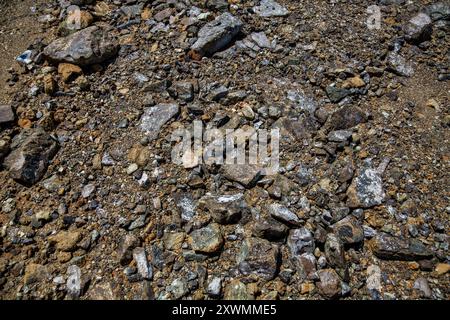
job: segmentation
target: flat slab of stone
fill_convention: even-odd
[[[155,140],[158,136],[161,129],[169,120],[176,116],[179,112],[179,108],[178,104],[158,104],[158,105],[151,107],[145,109],[141,119],[140,129],[147,134],[150,141]]]
[[[243,25],[241,21],[230,13],[226,12],[219,16],[214,20],[202,27],[198,33],[198,40],[192,45],[191,50],[202,56],[207,55],[211,55],[228,45],[231,41],[240,31]]]
[[[112,37],[110,33],[96,26],[92,26],[65,37],[57,39],[48,45],[43,52],[46,57],[51,61],[59,63],[64,62],[82,66],[100,63],[115,56],[118,52],[119,46],[117,39]]]
[[[0,105],[0,124],[11,122],[15,120],[15,116],[11,106],[9,105]]]

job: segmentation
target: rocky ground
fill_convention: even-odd
[[[374,1],[273,0],[81,0],[37,1],[0,1],[1,14],[0,169],[0,298],[5,299],[449,299],[449,155],[450,2],[390,0],[375,1],[381,13],[380,28],[368,27]],[[280,171],[274,176],[262,176],[259,167],[221,165],[177,165],[171,161],[171,133],[178,128],[191,126],[195,119],[218,129],[256,128],[263,129],[280,128]],[[79,5],[80,14],[70,4]]]

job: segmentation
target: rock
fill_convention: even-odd
[[[450,264],[446,263],[438,263],[435,268],[435,273],[436,271],[437,275],[444,275],[450,271]]]
[[[341,241],[346,244],[356,244],[362,242],[364,239],[364,230],[360,222],[353,216],[348,216],[343,219],[337,222],[330,227],[333,231]]]
[[[189,292],[188,286],[186,280],[179,278],[175,279],[167,289],[168,292],[171,293],[173,299],[177,300],[182,298],[184,296]]]
[[[278,204],[272,204],[268,206],[268,211],[272,217],[280,221],[289,225],[296,226],[300,226],[301,222],[297,215],[286,207],[282,205]]]
[[[423,13],[419,13],[408,21],[408,22],[403,28],[405,35],[405,39],[410,42],[415,43],[419,43],[430,39],[432,31],[432,20],[427,14]]]
[[[387,64],[389,69],[395,73],[401,76],[409,77],[413,75],[414,74],[414,70],[411,64],[407,62],[405,58],[394,52],[392,52],[388,54],[387,59]]]
[[[196,212],[197,206],[191,195],[187,193],[180,193],[175,195],[175,199],[176,205],[179,210],[180,214],[182,220],[186,222],[190,221],[195,216]]]
[[[327,95],[331,102],[336,103],[342,100],[343,99],[351,93],[350,90],[343,88],[339,88],[332,86],[328,86],[327,88],[326,86],[326,91]]]
[[[210,254],[218,252],[222,247],[224,242],[220,226],[215,223],[213,223],[205,227],[194,231],[190,235],[190,239],[189,239],[192,249],[197,252]]]
[[[271,49],[272,48],[272,44],[267,37],[267,35],[263,32],[255,32],[251,34],[250,37],[254,43],[255,42],[258,46],[258,47],[263,48]]]
[[[74,10],[70,11],[67,17],[61,24],[58,30],[59,35],[63,36],[67,36],[85,28],[89,27],[93,22],[93,17],[88,11],[82,10]]]
[[[96,284],[93,288],[88,291],[86,295],[88,299],[93,300],[118,300],[118,298],[114,292],[112,286],[110,282],[103,282]]]
[[[328,140],[334,142],[345,142],[350,139],[351,135],[352,137],[353,132],[349,130],[337,130],[335,131],[331,131],[328,135]]]
[[[345,257],[345,253],[343,245],[341,241],[335,234],[329,233],[326,238],[325,247],[325,256],[327,261],[331,267],[345,268],[346,264]]]
[[[222,224],[226,224],[235,223],[239,221],[242,216],[246,214],[249,210],[242,193],[227,195],[214,195],[208,194],[203,197],[199,200],[199,209],[203,210],[209,213],[215,222]]]
[[[81,194],[83,198],[89,198],[95,190],[96,189],[95,185],[91,184],[87,184],[89,185],[84,186]]]
[[[447,2],[439,2],[431,4],[426,8],[427,15],[428,14],[434,22],[444,20],[449,21],[450,19],[450,4]]]
[[[50,244],[56,244],[56,249],[65,252],[70,252],[76,250],[78,242],[80,242],[82,238],[82,236],[81,232],[75,231],[60,231],[59,233],[53,236],[49,237],[49,240]]]
[[[226,286],[224,294],[224,300],[252,300],[254,299],[253,295],[248,292],[247,289],[246,285],[240,281],[236,279],[234,280],[233,280]]]
[[[342,87],[346,89],[351,88],[360,88],[365,87],[366,84],[363,79],[360,78],[362,77],[356,76],[345,80],[343,84],[342,83]]]
[[[140,241],[137,237],[132,234],[127,234],[121,241],[118,248],[117,254],[119,261],[122,266],[124,266],[128,265],[131,261],[133,257],[133,250],[140,245]]]
[[[192,82],[188,81],[179,81],[174,83],[170,89],[168,90],[171,95],[186,102],[192,102],[194,99],[194,86]]]
[[[363,111],[357,107],[351,106],[344,106],[335,112],[331,115],[329,120],[331,129],[334,130],[343,130],[351,128],[359,124],[367,121],[367,117]]]
[[[24,283],[24,285],[31,285],[37,282],[45,281],[48,276],[48,272],[46,267],[42,265],[34,263],[31,263],[26,266],[24,275],[23,279]]]
[[[429,259],[429,258],[433,257],[433,252],[423,245],[419,240],[413,239],[406,239],[392,236],[388,234],[384,233],[379,233],[374,237],[372,245],[373,251],[376,256],[381,259],[392,260],[398,260],[409,261]]]
[[[15,120],[15,116],[12,107],[9,105],[0,105],[0,124],[11,122],[12,122]]]
[[[222,288],[222,281],[220,277],[213,277],[209,282],[206,290],[209,296],[212,297],[220,297]]]
[[[369,167],[367,167],[362,169],[356,177],[354,177],[352,182],[350,186],[347,191],[347,196],[348,198],[347,203],[350,208],[368,208],[379,205],[383,203],[385,199],[385,192],[383,186],[383,182],[382,177],[380,171]]]
[[[43,79],[44,89],[44,93],[51,96],[52,95],[54,94],[57,88],[57,86],[56,82],[51,74],[47,74],[49,75],[45,75]]]
[[[288,15],[289,11],[278,3],[273,0],[260,0],[259,5],[254,7],[253,10],[258,16],[265,17],[283,17]]]
[[[10,176],[15,180],[25,185],[30,186],[39,181],[45,174],[50,161],[55,155],[58,149],[58,143],[50,137],[51,136],[42,129],[39,128],[35,129],[30,129],[22,130],[20,134],[13,139],[11,146],[12,152],[5,158],[4,165],[9,171]]]
[[[255,275],[265,280],[272,280],[278,271],[279,261],[279,248],[277,245],[273,244],[266,240],[251,237],[246,239],[243,243],[242,248],[237,259],[238,267],[241,273],[245,275]]]
[[[262,176],[262,170],[258,167],[254,165],[242,164],[244,165],[225,164],[223,167],[223,176],[231,181],[235,181],[243,185],[244,187],[249,188],[253,187],[256,183]]]
[[[300,255],[303,253],[310,253],[314,252],[315,246],[313,234],[309,230],[304,227],[300,228],[291,230],[287,240],[287,244],[289,248],[292,257]]]
[[[151,280],[153,276],[153,271],[151,266],[148,262],[146,253],[144,248],[140,247],[136,247],[133,251],[132,255],[137,267],[139,275],[144,279],[147,280]]]
[[[381,281],[381,268],[376,265],[370,265],[367,269],[367,275],[366,286],[368,290],[375,290],[379,292],[380,292],[382,288]]]
[[[227,12],[219,16],[213,21],[208,23],[202,27],[198,33],[198,40],[191,46],[192,51],[201,56],[207,55],[211,55],[220,50],[230,43],[235,36],[239,33],[243,25],[240,20]]]
[[[327,298],[332,299],[339,297],[341,295],[342,289],[341,281],[337,273],[332,269],[326,269],[318,271],[318,276],[320,281],[317,283],[317,287],[321,295]]]
[[[184,232],[174,232],[172,233],[165,233],[164,238],[164,244],[166,249],[169,250],[177,250],[181,249],[181,248],[186,236]]]
[[[427,298],[431,298],[432,296],[432,292],[430,287],[426,278],[421,277],[415,280],[413,288],[419,290],[421,294],[421,296]]]
[[[286,225],[276,220],[271,217],[265,217],[257,216],[253,225],[253,234],[258,237],[266,239],[270,241],[275,241],[283,239],[287,236],[289,229]]]
[[[80,75],[83,73],[81,68],[78,66],[73,64],[65,63],[60,63],[58,66],[58,72],[61,77],[62,81],[66,83],[70,82],[75,79]]]
[[[82,66],[100,63],[115,56],[118,51],[118,43],[116,39],[111,36],[111,33],[96,26],[91,26],[66,37],[58,39],[54,41],[44,49],[43,54],[50,60],[57,63],[64,62]]]
[[[81,270],[78,266],[74,265],[72,265],[68,267],[67,272],[67,280],[66,285],[67,293],[72,299],[76,299],[80,297],[82,289]]]
[[[155,140],[158,136],[161,129],[169,120],[176,116],[179,112],[179,106],[176,104],[158,104],[158,105],[151,107],[145,109],[141,119],[140,129],[148,135],[149,141]]]
[[[10,150],[10,147],[8,142],[4,140],[0,140],[0,161],[7,155]]]
[[[305,280],[307,279],[311,280],[315,278],[315,274],[317,270],[316,267],[317,261],[315,256],[311,253],[304,253],[299,256],[293,257],[293,261],[297,269],[297,271],[301,280]]]

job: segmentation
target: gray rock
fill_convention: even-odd
[[[57,39],[47,46],[42,53],[50,60],[57,63],[64,62],[70,63],[82,66],[104,62],[104,61],[113,57],[117,54],[119,46],[117,41],[118,40],[111,36],[111,33],[96,26],[91,26],[66,37]]]
[[[214,195],[208,194],[203,197],[199,200],[199,207],[200,209],[208,212],[212,217],[214,221],[218,223],[223,224],[235,223],[239,221],[242,216],[248,212],[248,207],[244,199],[244,195],[241,193],[236,194],[228,195]]]
[[[344,268],[346,265],[345,257],[345,253],[343,245],[340,239],[335,235],[330,232],[327,236],[325,244],[325,256],[327,260],[331,267],[335,267]]]
[[[283,17],[288,15],[289,11],[284,7],[278,3],[273,0],[260,0],[259,5],[254,7],[253,9],[256,14],[262,17]]]
[[[379,205],[383,203],[386,195],[384,190],[382,177],[380,171],[369,167],[367,167],[362,169],[356,177],[354,177],[352,182],[350,186],[347,191],[348,201],[348,206],[351,208],[368,208]]]
[[[187,193],[180,193],[175,195],[175,199],[176,205],[179,210],[180,214],[182,220],[186,222],[190,221],[195,216],[196,212],[197,206],[191,195]]]
[[[259,48],[265,48],[270,49],[272,48],[272,44],[269,40],[264,32],[255,32],[251,34],[250,35],[251,40],[257,44]]]
[[[11,146],[12,151],[6,158],[4,162],[5,167],[9,170],[10,176],[15,180],[25,185],[30,186],[36,183],[43,177],[46,172],[51,159],[54,157],[58,149],[58,144],[50,135],[40,128],[30,129],[22,130],[20,134],[13,139]]]
[[[206,290],[209,296],[212,297],[219,297],[221,293],[222,287],[222,281],[220,277],[213,277],[209,282]]]
[[[304,227],[300,228],[291,230],[287,240],[287,244],[289,248],[292,257],[300,255],[303,253],[310,253],[314,252],[315,244],[313,234],[309,230]]]
[[[375,255],[380,259],[393,260],[411,261],[418,260],[424,260],[433,257],[433,252],[423,245],[419,240],[413,239],[408,239],[396,237],[390,235],[386,233],[378,233],[374,238],[372,248]]]
[[[150,141],[155,140],[158,136],[161,129],[169,120],[176,116],[179,112],[179,106],[176,104],[158,104],[158,105],[151,107],[145,109],[141,119],[140,129],[147,134]]]
[[[352,131],[346,130],[335,130],[337,131],[333,131],[328,134],[328,140],[334,142],[344,142],[348,140],[352,135]]]
[[[381,281],[381,270],[379,266],[375,265],[370,265],[367,269],[367,273],[366,286],[368,290],[375,290],[379,292],[380,292],[382,288]]]
[[[218,252],[222,248],[224,241],[220,225],[213,223],[207,226],[197,230],[193,231],[190,235],[190,241],[192,249],[197,252],[210,254]]]
[[[140,241],[137,237],[132,234],[128,234],[122,239],[117,252],[118,258],[121,265],[124,266],[128,265],[131,261],[133,257],[133,250],[140,245]]]
[[[415,43],[419,43],[426,40],[430,39],[432,31],[432,20],[427,14],[423,13],[419,13],[408,21],[408,22],[403,28],[405,35],[405,40]]]
[[[205,55],[211,55],[220,50],[230,43],[233,38],[239,33],[243,25],[240,20],[227,12],[219,16],[213,21],[208,23],[199,30],[197,41],[192,45],[191,49],[202,56]]]
[[[421,277],[415,280],[413,288],[419,290],[421,294],[421,296],[427,298],[431,298],[432,296],[432,292],[430,287],[426,278]]]
[[[330,227],[337,236],[342,241],[346,244],[356,244],[362,242],[364,239],[364,230],[361,223],[353,216],[348,216],[343,219],[337,222]]]
[[[91,184],[87,184],[89,185],[84,186],[82,190],[82,197],[85,198],[89,198],[95,190],[96,189],[95,185]]]
[[[167,289],[167,290],[170,294],[171,292],[172,298],[177,300],[182,298],[184,296],[189,292],[188,285],[185,279],[177,278],[179,279],[175,279]]]
[[[318,276],[320,281],[317,283],[317,287],[321,295],[327,298],[332,299],[336,298],[340,296],[342,292],[342,284],[340,279],[337,273],[332,269],[326,269],[318,271]]]
[[[225,287],[224,300],[253,300],[254,298],[247,290],[247,288],[245,284],[240,281],[236,279],[232,281]]]
[[[394,52],[390,52],[387,57],[387,64],[389,69],[395,73],[401,76],[409,77],[413,75],[414,74],[414,70],[412,66],[409,62],[407,62],[405,58]]]
[[[289,225],[298,226],[300,226],[301,222],[297,215],[293,212],[283,205],[274,203],[274,204],[269,205],[268,210],[268,211],[272,217],[276,219]]]
[[[316,264],[317,266],[317,260],[315,256],[311,253],[304,253],[299,256],[293,258],[294,265],[296,266],[300,279],[303,280],[307,279],[312,280],[317,276],[315,274],[317,270]]]
[[[350,90],[342,88],[338,88],[334,86],[328,86],[327,88],[326,86],[326,91],[327,95],[331,102],[336,103],[342,100],[343,99],[351,93]]]
[[[5,123],[11,122],[15,120],[15,116],[11,106],[9,105],[0,105],[0,124]]]
[[[144,248],[140,247],[133,249],[133,258],[136,263],[137,269],[139,274],[142,278],[147,280],[151,280],[153,276],[153,271],[151,266],[148,262],[146,253]]]
[[[433,21],[439,21],[443,20],[450,21],[450,4],[447,2],[439,2],[431,4],[427,7],[426,11]]]
[[[192,82],[188,81],[179,81],[174,83],[170,89],[168,90],[170,94],[174,97],[182,100],[186,102],[190,102],[194,100],[194,87]]]
[[[240,272],[245,275],[255,275],[266,280],[271,280],[275,277],[278,270],[279,260],[279,248],[277,245],[273,244],[266,240],[252,237],[246,239],[243,243],[242,247],[237,260]]]
[[[244,187],[249,188],[253,187],[256,183],[262,176],[262,169],[254,165],[245,164],[239,165],[235,165],[227,164],[223,166],[223,176],[231,181],[235,181],[243,185]]]
[[[81,271],[79,267],[75,265],[70,265],[67,270],[67,274],[68,278],[66,283],[67,293],[71,298],[76,299],[80,297],[82,288]]]

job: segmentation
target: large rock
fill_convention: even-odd
[[[427,14],[423,13],[419,13],[408,21],[408,22],[403,28],[405,35],[405,39],[410,42],[415,43],[419,43],[426,40],[430,39],[432,31],[432,20]]]
[[[302,254],[303,253],[310,253],[314,252],[315,244],[313,234],[309,230],[304,227],[292,230],[291,230],[287,240],[287,244],[290,250],[291,256],[294,257]]]
[[[362,169],[359,173],[353,180],[350,186],[347,191],[348,201],[348,206],[352,208],[368,208],[379,205],[385,200],[385,192],[383,186],[383,182],[381,174],[379,170],[368,167]]]
[[[408,239],[396,237],[390,235],[385,233],[378,233],[373,240],[373,251],[376,256],[381,259],[392,260],[401,260],[410,261],[428,259],[433,257],[433,252],[431,251],[417,239]]]
[[[255,165],[245,164],[233,165],[235,164],[227,164],[223,166],[223,176],[229,180],[237,182],[243,185],[244,187],[249,188],[253,187],[256,183],[262,176],[262,169]]]
[[[10,176],[17,181],[25,185],[30,186],[36,183],[43,177],[47,170],[50,160],[56,155],[58,148],[58,143],[47,133],[41,128],[35,129],[27,129],[22,131],[19,135],[14,138],[10,148],[12,151],[6,158],[4,162],[5,167],[9,170]]]
[[[227,195],[214,195],[208,194],[203,197],[199,200],[199,209],[200,209],[209,213],[215,222],[223,224],[235,223],[239,221],[241,217],[249,211],[248,207],[244,199],[244,195],[241,193],[237,194]]]
[[[362,110],[357,107],[351,106],[345,106],[333,113],[330,118],[330,126],[332,130],[342,130],[351,128],[359,124],[367,121],[367,116]]]
[[[318,275],[320,280],[317,284],[317,287],[321,295],[327,298],[332,299],[339,297],[342,293],[342,284],[341,280],[336,272],[332,269],[319,270]]]
[[[284,7],[275,1],[273,0],[260,0],[259,5],[254,7],[253,9],[256,14],[262,17],[283,17],[288,15],[289,11]]]
[[[387,59],[387,65],[390,70],[397,74],[401,76],[408,77],[412,76],[414,74],[414,70],[411,63],[407,61],[404,57],[394,52],[392,52],[388,54]]]
[[[190,235],[189,241],[190,241],[192,249],[197,252],[211,254],[219,251],[222,247],[224,242],[220,225],[214,223],[197,230],[193,231]]]
[[[273,244],[266,240],[251,237],[245,240],[243,243],[241,251],[238,257],[239,270],[245,275],[255,275],[266,280],[271,280],[275,277],[278,270],[279,258],[279,248],[277,245]]]
[[[228,45],[233,38],[239,33],[243,25],[240,20],[227,12],[219,16],[213,21],[208,23],[199,30],[197,40],[191,47],[192,51],[201,56],[207,55],[211,55]]]
[[[300,226],[301,222],[297,215],[293,212],[283,205],[275,203],[268,206],[268,211],[272,217],[280,221],[289,225],[298,226]]]
[[[343,268],[346,265],[344,248],[343,244],[337,236],[331,233],[327,235],[325,245],[325,256],[330,266]]]
[[[112,37],[110,33],[96,26],[91,26],[66,37],[57,39],[45,48],[43,52],[48,59],[54,62],[63,62],[70,63],[82,66],[104,62],[104,61],[113,57],[117,54],[119,46],[116,38]]]
[[[146,133],[150,141],[155,140],[158,136],[161,129],[169,120],[176,116],[179,112],[179,108],[178,104],[174,104],[159,104],[155,106],[151,107],[145,109],[141,119],[140,129]]]
[[[337,222],[330,227],[333,231],[339,238],[343,243],[348,244],[354,244],[361,243],[364,239],[364,230],[361,223],[353,216],[348,216],[343,219]]]
[[[11,106],[9,105],[0,105],[0,124],[11,122],[15,120],[15,116]]]
[[[253,234],[258,237],[266,239],[270,241],[275,241],[285,239],[289,230],[289,228],[284,224],[280,222],[269,216],[267,217],[259,216],[259,215],[254,218],[255,221],[253,225]]]

